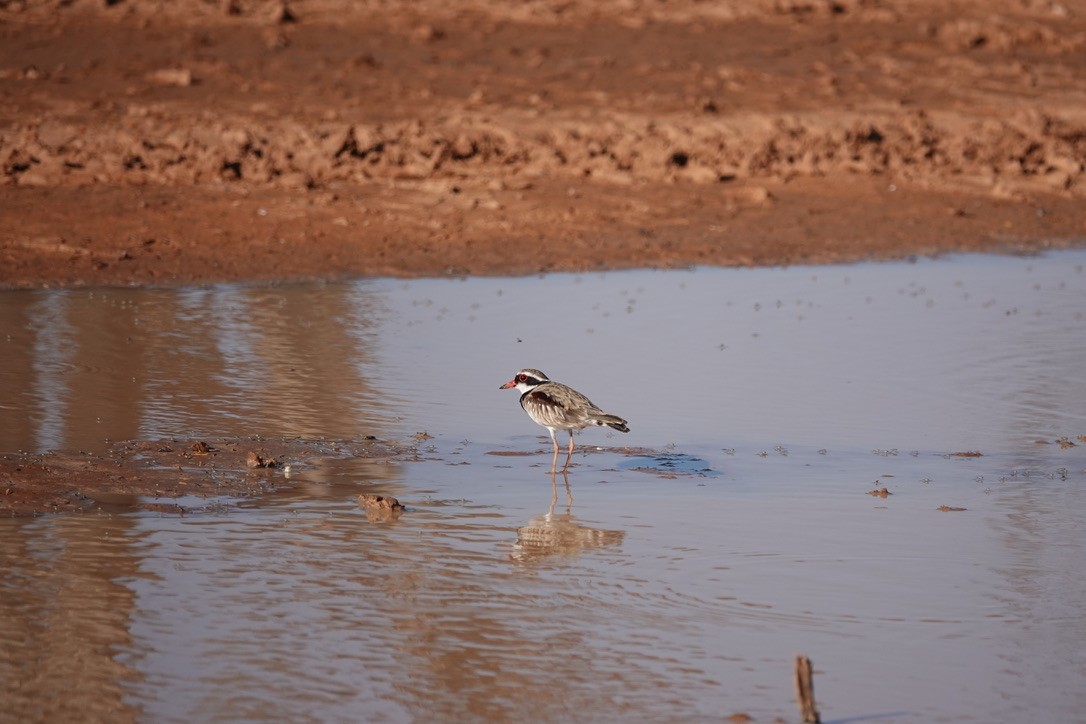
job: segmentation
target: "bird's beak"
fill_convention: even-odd
[[[512,388],[516,386],[516,381],[514,380],[509,380],[511,381],[507,382],[499,387],[499,389],[507,389]]]

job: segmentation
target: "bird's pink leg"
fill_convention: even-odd
[[[567,458],[564,466],[563,471],[569,470],[567,469],[571,461],[574,448],[574,436],[572,431],[570,431],[570,441]]]
[[[552,464],[551,471],[552,475],[556,472],[556,468],[557,458],[559,451],[559,446],[556,440],[555,433],[553,430],[549,430],[554,448],[554,454],[552,460]]]

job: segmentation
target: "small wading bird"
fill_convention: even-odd
[[[590,426],[605,426],[624,433],[629,432],[626,420],[605,412],[589,400],[586,396],[563,384],[551,381],[545,374],[535,369],[527,368],[519,371],[513,379],[500,386],[499,389],[515,388],[522,393],[520,399],[521,406],[533,421],[548,429],[554,446],[551,472],[555,472],[559,446],[555,437],[558,430],[567,430],[570,434],[568,454],[564,469],[568,468],[574,449],[574,432]]]

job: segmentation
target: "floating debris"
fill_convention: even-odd
[[[401,512],[406,509],[396,498],[389,496],[367,493],[361,493],[358,498],[359,507],[377,511],[390,511]]]
[[[266,458],[254,451],[248,451],[246,458],[246,465],[249,469],[264,468],[275,468],[280,466],[279,460],[272,458]]]

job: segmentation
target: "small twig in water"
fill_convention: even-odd
[[[812,666],[809,658],[798,654],[795,659],[795,685],[797,701],[804,724],[820,724],[820,716],[815,703],[813,688]]]

